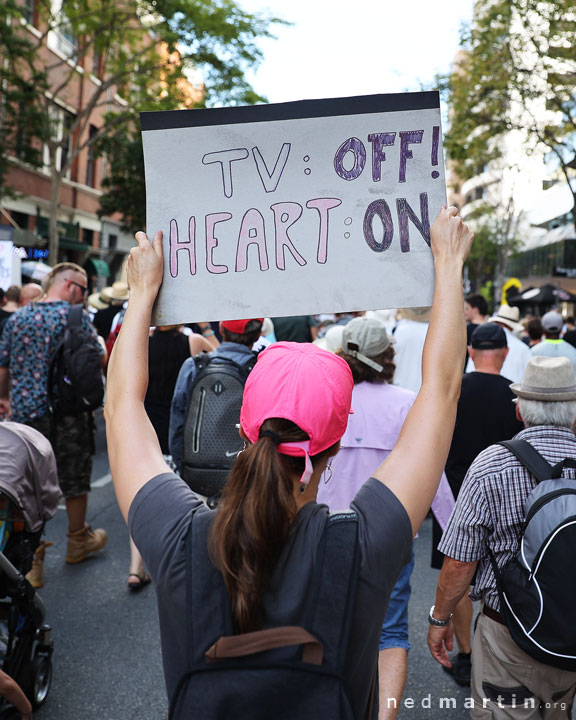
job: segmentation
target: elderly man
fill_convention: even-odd
[[[446,556],[438,583],[435,605],[430,610],[428,643],[433,657],[445,667],[451,666],[447,652],[452,649],[453,635],[451,616],[476,573],[471,599],[482,600],[483,606],[477,625],[472,648],[472,706],[470,717],[474,720],[534,719],[558,720],[567,718],[576,689],[576,673],[558,669],[535,660],[516,645],[500,615],[500,601],[489,557],[491,551],[501,569],[518,550],[518,541],[524,518],[524,501],[537,483],[535,479],[506,447],[494,444],[478,455],[467,473],[453,513],[439,547]],[[576,440],[573,429],[576,418],[576,376],[568,358],[534,357],[529,361],[521,383],[511,384],[511,390],[518,396],[517,413],[525,427],[516,437],[529,443],[552,465],[568,457],[576,459]],[[576,470],[567,469],[566,476],[575,477]]]
[[[56,457],[60,486],[65,499],[69,525],[66,562],[72,564],[83,562],[88,554],[103,548],[107,541],[107,533],[102,529],[93,530],[85,523],[92,465],[93,421],[90,411],[72,416],[51,414],[49,398],[49,372],[51,361],[67,327],[70,305],[83,303],[88,290],[86,272],[74,263],[59,263],[46,278],[46,290],[40,301],[32,303],[18,311],[7,321],[0,343],[0,418],[7,417],[35,428],[51,441]],[[86,312],[83,312],[82,325],[87,341],[98,348],[104,359],[104,352]]]
[[[522,423],[517,419],[513,402],[514,396],[510,388],[511,381],[499,374],[508,354],[507,339],[504,329],[494,322],[480,325],[474,330],[468,349],[476,370],[463,375],[454,433],[446,465],[446,474],[455,498],[459,495],[466,473],[479,453],[495,443],[511,438],[523,429]],[[459,685],[470,685],[471,669],[471,643],[470,632],[473,613],[472,601],[465,595],[455,609],[453,622],[459,653],[451,658],[452,667],[446,669]],[[433,523],[433,541],[435,549],[442,535],[438,522]],[[443,556],[437,551],[433,552],[432,566],[438,569],[442,568]]]

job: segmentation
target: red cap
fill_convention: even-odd
[[[245,319],[237,320],[221,321],[221,325],[230,332],[240,335],[245,333],[247,325],[252,322],[259,322],[262,326],[264,319],[262,318],[257,318],[253,319]]]
[[[309,435],[309,455],[314,456],[339,441],[346,430],[350,409],[353,384],[352,373],[347,363],[341,358],[312,344],[291,342],[276,342],[260,353],[257,363],[246,381],[240,418],[241,426],[249,440],[254,443],[258,440],[261,426],[268,418],[280,418],[292,421]]]

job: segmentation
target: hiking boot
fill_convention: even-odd
[[[471,680],[471,653],[457,653],[450,658],[452,664],[451,668],[442,667],[447,673],[451,674],[457,684],[464,687],[466,686],[470,686]]]
[[[32,566],[30,570],[25,576],[27,581],[35,588],[39,588],[43,587],[43,566],[45,555],[45,549],[53,545],[53,542],[46,542],[42,541],[35,550],[32,561]]]
[[[108,536],[105,530],[101,529],[97,529],[93,530],[89,525],[85,524],[84,528],[73,532],[68,532],[68,540],[66,558],[66,563],[71,564],[76,564],[84,561],[89,553],[95,552],[103,548],[107,542]]]

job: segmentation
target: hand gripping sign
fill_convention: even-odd
[[[433,266],[430,248],[430,225],[446,200],[438,92],[427,92],[357,97],[228,108],[141,113],[145,161],[148,234],[163,230],[165,267],[163,284],[156,304],[154,321],[159,324],[253,317],[297,315],[431,305],[433,286]]]

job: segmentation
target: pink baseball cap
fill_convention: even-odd
[[[280,418],[292,421],[309,435],[310,440],[306,442],[306,455],[314,456],[338,442],[345,432],[351,408],[353,378],[348,364],[341,358],[313,344],[292,342],[278,342],[271,345],[259,355],[257,363],[248,377],[244,391],[240,419],[241,427],[250,441],[254,443],[259,439],[261,425],[269,418]],[[297,443],[285,443],[278,448],[285,454],[305,454],[290,451],[284,446]]]

